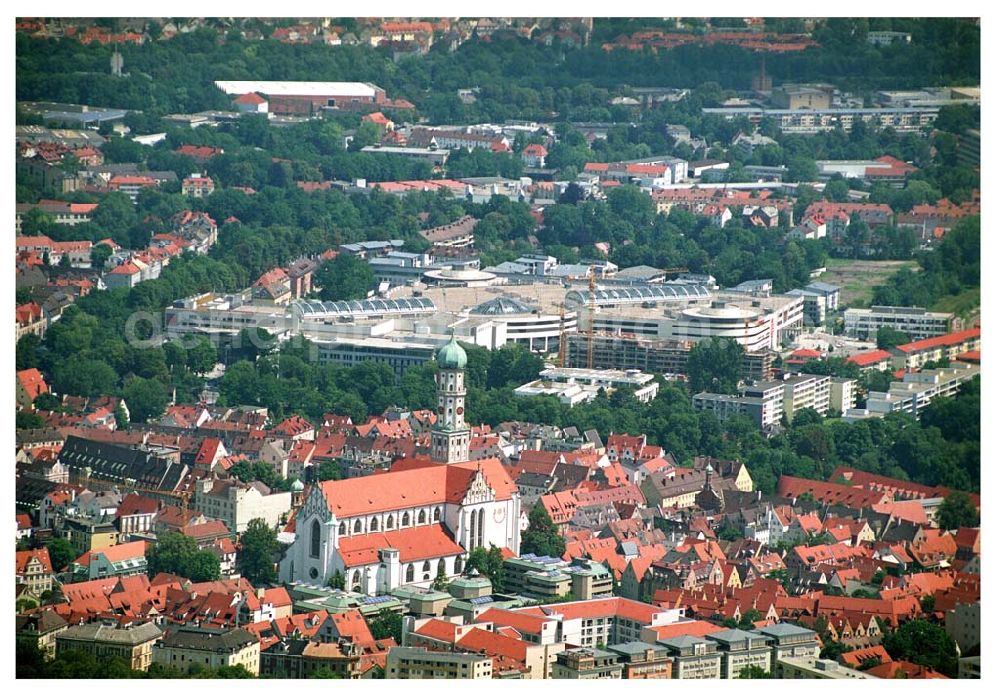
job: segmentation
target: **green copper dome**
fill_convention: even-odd
[[[451,340],[438,351],[436,358],[439,367],[443,369],[465,369],[467,362],[466,351],[456,342],[454,334],[452,334]]]
[[[291,490],[296,492],[304,490],[305,486],[300,480],[296,479],[291,485]]]

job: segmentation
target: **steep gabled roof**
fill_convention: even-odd
[[[331,512],[341,518],[407,508],[461,501],[477,471],[481,471],[489,486],[494,490],[497,500],[509,500],[517,488],[497,459],[488,459],[444,466],[411,459],[400,461],[416,468],[396,469],[378,475],[378,480],[365,477],[323,482],[319,485]]]

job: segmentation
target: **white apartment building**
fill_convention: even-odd
[[[702,392],[693,396],[693,405],[696,411],[711,411],[722,421],[734,416],[747,416],[763,430],[780,423],[784,410],[784,387],[780,381],[760,382],[742,389],[740,396]]]
[[[811,408],[824,417],[829,409],[830,401],[831,385],[830,376],[801,374],[787,378],[783,383],[783,410],[789,420],[793,419],[796,412],[806,408]]]
[[[871,392],[867,398],[865,413],[857,413],[856,417],[879,417],[887,413],[902,411],[917,416],[936,397],[954,397],[962,384],[980,374],[980,366],[964,363],[953,363],[951,367],[905,374],[902,381],[892,382],[888,392]]]
[[[856,381],[851,379],[846,378],[830,377],[830,395],[828,407],[830,411],[836,412],[841,417],[846,414],[847,410],[854,407],[856,385]]]
[[[493,658],[487,655],[433,651],[424,648],[406,647],[392,647],[389,652],[386,663],[385,673],[386,679],[491,679],[493,675]]]
[[[849,337],[867,340],[875,340],[879,329],[885,327],[894,329],[906,333],[915,341],[945,334],[950,332],[954,318],[953,313],[930,312],[923,308],[914,307],[874,306],[869,309],[847,309],[844,314],[845,332]]]

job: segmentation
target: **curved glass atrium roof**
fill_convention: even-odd
[[[470,310],[470,314],[481,315],[494,315],[528,314],[535,312],[534,308],[514,298],[507,296],[499,296],[483,302],[475,306]]]
[[[436,307],[430,299],[425,297],[409,297],[396,299],[385,299],[379,298],[363,300],[341,301],[297,300],[291,303],[292,311],[302,318],[339,317],[354,319],[392,314],[401,315],[427,314],[436,312]]]
[[[667,283],[660,285],[640,285],[603,288],[599,288],[592,293],[588,290],[571,290],[566,295],[565,303],[567,307],[589,305],[592,299],[599,306],[642,303],[686,299],[711,298],[711,291],[705,285]]]

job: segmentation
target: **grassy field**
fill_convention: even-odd
[[[891,275],[901,268],[905,267],[916,268],[916,261],[877,261],[842,259],[828,259],[826,264],[827,271],[819,277],[819,281],[839,286],[841,290],[841,305],[850,305],[859,300],[866,306],[870,304],[875,287],[882,284]]]
[[[957,316],[966,319],[973,319],[977,318],[979,311],[981,298],[980,293],[980,288],[975,288],[963,292],[957,295],[951,295],[942,298],[931,307],[932,311],[947,312],[952,312]]]

